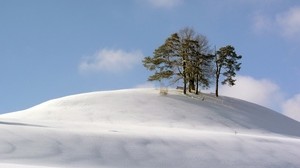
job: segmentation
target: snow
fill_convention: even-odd
[[[27,168],[67,167],[98,168],[107,168],[130,167],[134,168],[149,167],[180,167],[197,168],[202,167],[215,168],[224,167],[263,168],[268,167],[277,168],[286,167],[293,168],[300,167],[300,123],[271,110],[255,104],[240,100],[227,97],[216,98],[212,95],[206,94],[185,96],[176,90],[170,90],[167,96],[159,95],[159,91],[154,89],[130,89],[114,91],[96,92],[70,96],[48,101],[27,110],[0,115],[0,167]]]

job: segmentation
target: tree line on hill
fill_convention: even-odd
[[[148,79],[150,81],[157,81],[161,82],[166,81],[171,84],[173,84],[180,80],[183,80],[183,93],[186,94],[188,89],[189,92],[195,91],[196,94],[199,94],[199,87],[204,88],[209,88],[212,83],[215,82],[215,94],[218,98],[219,93],[218,92],[220,78],[222,77],[221,84],[227,84],[231,86],[235,85],[235,80],[236,72],[240,70],[241,63],[237,62],[243,57],[237,54],[234,47],[230,45],[224,46],[213,52],[206,37],[197,33],[192,28],[184,28],[178,32],[171,34],[165,41],[165,42],[154,51],[152,56],[145,57],[142,62],[145,68],[151,71],[154,71],[154,74],[150,75]]]

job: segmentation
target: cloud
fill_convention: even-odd
[[[269,32],[273,26],[272,25],[272,20],[268,17],[260,13],[256,13],[254,17],[253,18],[253,27],[255,32],[258,33],[262,33]]]
[[[281,112],[283,114],[300,122],[300,94],[298,94],[289,99],[284,98],[284,94],[280,88],[277,84],[267,79],[256,79],[252,77],[248,76],[237,76],[236,85],[231,87],[224,85],[220,86],[220,94],[223,95],[240,99],[255,103],[275,110]]]
[[[282,107],[283,113],[284,114],[287,116],[292,118],[300,122],[300,94],[298,94],[296,95],[290,99],[289,99],[283,103]]]
[[[292,38],[299,38],[300,36],[300,7],[293,7],[285,11],[272,15],[273,17],[265,13],[261,12],[255,13],[252,20],[253,22],[253,28],[256,33],[264,33],[268,32],[275,33],[285,38],[291,39]]]
[[[249,101],[260,105],[274,109],[279,109],[283,98],[282,94],[278,85],[277,85],[271,81],[266,79],[254,79],[253,77],[247,76],[237,76],[237,80],[235,85],[231,87],[224,85],[220,87],[220,93],[223,95],[237,98]]]
[[[136,51],[128,52],[118,49],[119,50],[106,49],[102,49],[94,55],[93,56],[85,57],[80,64],[79,67],[80,72],[103,72],[101,71],[108,72],[119,72],[128,70],[132,68],[135,64],[140,63],[140,62],[143,57],[143,53],[142,55],[141,51]]]
[[[299,36],[300,34],[300,7],[292,7],[294,8],[290,8],[288,11],[277,15],[276,20],[277,23],[282,31],[282,33],[283,35],[288,37]]]
[[[173,8],[183,3],[183,0],[147,0],[148,2],[148,3],[157,8]]]

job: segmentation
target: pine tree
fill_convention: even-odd
[[[218,98],[218,91],[220,75],[222,75],[226,78],[222,81],[223,86],[225,84],[227,84],[230,86],[231,86],[235,85],[235,81],[236,81],[234,78],[236,74],[236,71],[239,71],[241,67],[240,68],[241,63],[237,62],[243,57],[241,55],[237,55],[233,46],[228,45],[228,46],[220,48],[216,53],[215,63],[216,65],[216,69],[215,73],[216,79],[216,91],[215,93]]]
[[[152,57],[149,56],[144,58],[143,63],[144,67],[151,71],[155,71],[156,72],[147,79],[150,81],[161,81],[164,79],[170,79],[173,74],[172,67],[169,61],[169,54],[165,45],[163,45],[154,51],[154,56]]]
[[[173,84],[180,80],[183,80],[183,93],[186,94],[188,85],[189,91],[196,90],[196,94],[198,94],[198,86],[208,87],[210,82],[210,74],[212,67],[211,61],[212,56],[208,54],[209,47],[206,37],[200,35],[196,35],[195,31],[190,28],[185,28],[176,33],[173,34],[165,40],[165,43],[155,50],[152,57],[149,56],[144,58],[143,64],[147,69],[151,71],[155,71],[156,72],[147,79],[150,81],[161,81],[164,79],[170,80],[170,84]]]

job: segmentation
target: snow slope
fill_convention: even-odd
[[[266,167],[275,168],[288,167],[293,168],[300,167],[300,123],[271,110],[245,101],[226,97],[216,98],[207,94],[186,96],[173,89],[167,96],[160,96],[156,89],[130,89],[125,90],[97,92],[70,96],[52,100],[23,111],[0,115],[0,167],[21,167],[28,166],[28,168],[43,167],[103,167],[107,168],[126,167],[138,168],[143,167],[186,167],[195,168],[204,167],[209,168],[228,167],[261,168]]]

